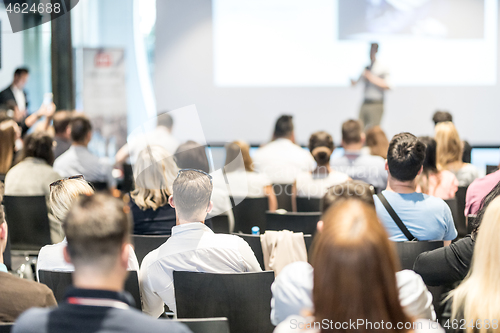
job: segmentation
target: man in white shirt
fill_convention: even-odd
[[[29,73],[28,69],[24,68],[19,68],[15,71],[12,84],[4,90],[0,92],[0,105],[5,104],[9,101],[14,101],[19,111],[24,114],[27,108],[27,102],[26,95],[24,89],[29,77]]]
[[[236,235],[216,234],[204,224],[206,216],[211,210],[213,205],[210,199],[213,187],[211,176],[200,170],[188,169],[181,169],[178,176],[173,184],[173,194],[169,199],[170,205],[175,208],[177,223],[172,229],[172,236],[161,246],[147,255],[142,262],[139,277],[143,307],[143,311],[154,317],[158,317],[163,313],[165,303],[175,314],[176,308],[173,280],[173,271],[186,271],[216,273],[254,272],[262,270],[253,252],[247,243]]]
[[[359,118],[363,123],[366,130],[376,125],[380,125],[384,109],[383,103],[384,101],[384,91],[390,89],[389,77],[390,75],[389,70],[381,63],[376,58],[376,54],[378,50],[378,44],[372,42],[370,50],[370,64],[365,69],[357,81],[351,79],[351,83],[354,87],[359,81],[363,80],[365,84],[364,95],[364,100],[359,113]]]
[[[264,174],[275,184],[293,184],[297,175],[304,171],[313,171],[315,164],[313,157],[308,151],[295,144],[294,128],[292,116],[288,115],[283,115],[278,119],[276,123],[273,137],[273,141],[267,144],[258,150],[253,157],[255,170]]]

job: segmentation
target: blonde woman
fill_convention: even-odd
[[[13,160],[15,151],[16,140],[20,138],[21,134],[21,130],[15,121],[11,119],[7,119],[0,122],[0,174],[5,175],[8,171],[12,165]]]
[[[459,186],[469,186],[478,176],[478,170],[471,164],[462,162],[463,148],[463,144],[453,123],[449,121],[438,123],[435,127],[435,138],[437,145],[437,154],[436,152],[438,170],[448,170],[455,174]]]
[[[500,197],[497,197],[488,205],[481,223],[477,237],[472,260],[472,265],[468,275],[463,281],[455,290],[451,292],[449,297],[453,299],[451,323],[456,322],[459,327],[463,324],[463,331],[468,333],[473,332],[483,333],[500,331],[500,285],[498,277],[500,276],[500,242],[498,242],[498,235],[500,232]]]
[[[81,174],[58,180],[50,184],[50,207],[54,216],[60,223],[64,223],[67,214],[72,205],[80,195],[94,195],[94,190]],[[39,252],[37,264],[37,279],[39,270],[72,272],[74,269],[73,265],[65,261],[63,253],[63,249],[67,246],[67,241],[65,237],[62,242],[56,244],[44,246]],[[139,265],[135,253],[131,246],[128,263],[128,269],[138,271]]]
[[[176,223],[175,209],[168,204],[168,199],[172,192],[172,185],[178,173],[178,168],[174,159],[163,146],[150,146],[140,152],[134,167],[135,189],[130,195],[131,199],[130,204],[131,211],[134,219],[134,234],[145,235],[171,235],[171,229]]]

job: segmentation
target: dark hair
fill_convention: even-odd
[[[357,143],[361,142],[361,135],[363,132],[363,127],[360,121],[351,119],[347,121],[342,124],[342,139],[344,143],[344,144],[348,144]]]
[[[193,141],[187,141],[187,142],[179,146],[175,153],[175,160],[178,167],[182,169],[184,168],[188,168],[201,170],[208,173],[210,172],[209,162],[206,154],[205,147]]]
[[[441,111],[439,110],[435,112],[432,119],[435,125],[436,125],[441,122],[445,122],[448,121],[452,122],[453,120],[453,118],[451,114],[447,111]]]
[[[28,68],[22,67],[21,68],[17,68],[14,73],[14,76],[19,76],[25,74],[29,74],[29,72]]]
[[[463,148],[462,161],[465,163],[471,163],[471,158],[472,148],[468,141],[463,140],[462,142],[463,144]]]
[[[70,122],[71,130],[71,137],[74,142],[80,142],[84,141],[89,132],[91,132],[92,128],[90,121],[86,116],[82,115],[78,115],[74,117],[73,117]]]
[[[334,204],[342,201],[346,199],[355,198],[360,200],[374,207],[375,207],[373,196],[374,192],[374,187],[362,181],[358,180],[350,180],[343,183],[329,187],[325,195],[321,198],[320,205],[320,210],[323,215],[327,210]]]
[[[169,113],[167,112],[169,111],[166,111],[158,113],[157,120],[157,126],[163,126],[169,129],[172,129],[173,125],[173,119]]]
[[[58,111],[54,114],[53,119],[53,125],[55,132],[55,134],[60,134],[65,133],[71,121],[72,113],[73,112],[67,111]]]
[[[292,134],[294,130],[293,121],[293,116],[289,115],[281,115],[276,122],[273,137],[273,139],[283,138],[287,138],[288,137]]]
[[[193,219],[201,212],[207,209],[210,202],[210,198],[213,190],[213,185],[209,177],[197,171],[189,170],[187,171],[182,171],[174,181],[173,184],[173,199],[177,213],[184,219],[189,220]]]
[[[319,131],[312,134],[309,140],[309,149],[314,158],[319,166],[325,165],[329,163],[331,155],[335,148],[332,136],[324,131]],[[326,149],[316,149],[318,148],[328,148]]]
[[[477,235],[477,233],[483,218],[486,210],[488,206],[496,197],[500,195],[500,182],[498,182],[495,186],[482,200],[480,205],[480,209],[478,211],[474,220],[474,222],[472,225],[472,230],[473,230],[471,234],[474,239]]]
[[[387,151],[389,144],[389,142],[385,133],[379,125],[377,125],[372,127],[366,131],[366,145],[369,147],[371,155],[379,156],[385,159],[387,158]]]
[[[428,136],[418,137],[419,141],[425,144],[426,148],[425,154],[425,158],[423,164],[423,173],[426,175],[432,174],[438,172],[437,165],[436,150],[437,144],[434,138]]]
[[[53,139],[47,132],[41,131],[28,135],[24,140],[24,144],[22,152],[22,160],[28,157],[31,157],[43,159],[47,164],[52,166],[54,161],[53,143]]]
[[[411,133],[404,132],[394,136],[390,142],[387,157],[388,166],[391,176],[400,181],[409,181],[415,179],[425,159],[425,154],[426,146]]]

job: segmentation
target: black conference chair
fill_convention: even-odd
[[[296,200],[297,208],[297,212],[320,212],[320,203],[321,199],[319,198],[313,198],[297,197]]]
[[[25,254],[32,253],[37,255],[41,247],[51,243],[50,229],[45,196],[9,196],[5,195],[3,201],[5,212],[5,218],[9,226],[9,231],[12,250],[18,250],[25,251]]]
[[[234,232],[240,232],[250,234],[253,226],[258,226],[262,230],[266,230],[266,212],[268,209],[268,197],[256,198],[245,198],[245,199],[234,197],[230,197],[233,207],[233,211],[235,223]]]
[[[53,271],[39,270],[39,276],[40,282],[48,286],[52,291],[58,303],[63,302],[64,298],[67,288],[72,285],[72,272],[65,272]],[[125,283],[124,289],[131,294],[135,302],[135,307],[140,310],[142,309],[140,295],[138,279],[138,273],[135,271],[129,271],[128,277]]]
[[[302,232],[305,234],[309,234],[314,235],[316,231],[316,227],[317,223],[320,219],[320,212],[298,213],[287,213],[283,214],[271,212],[266,212],[266,230],[289,230],[295,232]]]
[[[456,197],[454,198],[445,200],[451,210],[455,226],[457,230],[459,237],[464,237],[467,233],[467,229],[466,225],[464,212],[465,208],[465,198],[467,187],[459,187],[456,193]]]
[[[133,173],[133,169],[131,165],[127,163],[123,163],[123,172],[124,174],[123,179],[120,190],[124,193],[128,193],[134,190],[135,186],[134,178]]]
[[[194,333],[230,333],[229,328],[229,324],[228,319],[224,317],[218,318],[205,318],[199,319],[195,318],[189,319],[178,319],[178,321],[184,324]]]
[[[212,229],[215,233],[223,233],[228,234],[230,230],[229,223],[229,217],[226,215],[219,215],[217,216],[213,216],[206,220],[205,223],[208,227]]]
[[[467,218],[467,234],[471,234],[472,233],[475,226],[476,218],[478,216],[474,215],[468,215]]]
[[[163,244],[168,240],[170,236],[158,235],[132,235],[132,239],[134,247],[134,249],[139,265],[141,265],[144,258],[148,253],[156,249]]]
[[[287,211],[291,212],[292,210],[292,205],[291,201],[292,195],[292,190],[293,184],[273,184],[273,189],[277,198],[278,208],[280,209],[284,209]]]
[[[415,260],[419,254],[424,252],[433,250],[438,248],[443,247],[443,241],[418,241],[414,242],[410,241],[406,241],[404,242],[394,242],[398,256],[400,261],[401,269],[408,269],[412,271]]]
[[[8,235],[8,237],[6,247],[3,253],[4,264],[10,272],[12,269],[12,261],[11,250],[10,239],[10,235]]]
[[[274,328],[270,321],[271,284],[274,280],[274,272],[270,271],[260,272],[228,274],[217,274],[193,272],[173,271],[177,312],[177,318],[199,318],[222,317],[228,318],[230,331],[241,333],[271,333]]]
[[[0,323],[0,333],[10,333],[12,330],[14,323]]]

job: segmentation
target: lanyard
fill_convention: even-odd
[[[111,299],[88,298],[80,297],[68,297],[67,299],[67,303],[72,304],[88,306],[89,306],[111,307],[121,309],[125,309],[125,310],[130,308],[128,304],[124,303],[124,302]]]

